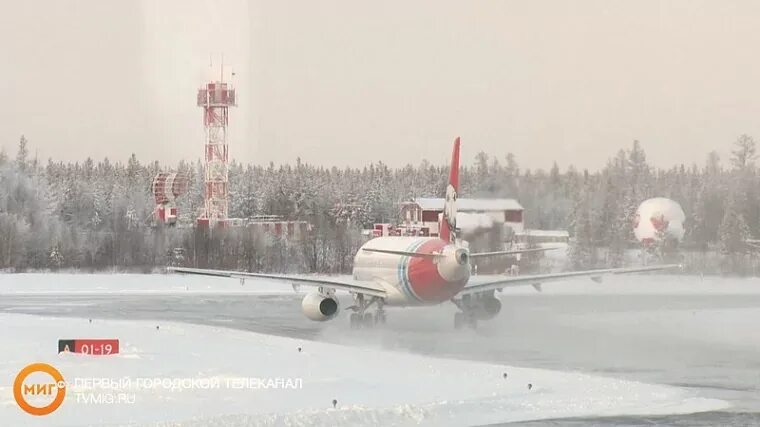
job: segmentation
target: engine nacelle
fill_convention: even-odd
[[[480,320],[490,320],[496,317],[499,313],[501,309],[502,305],[499,299],[491,296],[485,297],[479,299],[478,309],[476,311],[477,318]]]
[[[441,257],[436,261],[436,265],[438,273],[443,279],[449,282],[466,282],[470,275],[470,262],[469,251],[464,248],[454,248],[448,245],[444,250]]]
[[[313,292],[306,295],[302,301],[302,311],[306,317],[314,321],[326,321],[332,319],[338,314],[339,308],[339,304],[338,299],[333,296],[326,296],[317,292]]]

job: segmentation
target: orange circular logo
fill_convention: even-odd
[[[64,399],[66,390],[66,385],[61,374],[57,369],[50,365],[45,363],[35,363],[27,366],[18,373],[15,379],[13,387],[14,398],[21,409],[32,415],[39,416],[47,415],[55,411],[62,403]],[[37,372],[45,373],[52,377],[53,382],[24,384],[24,380],[30,375]],[[55,396],[50,404],[41,407],[31,405],[27,400],[27,396],[51,396]]]

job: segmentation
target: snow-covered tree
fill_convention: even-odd
[[[719,228],[720,244],[722,254],[734,254],[746,252],[747,248],[746,240],[750,237],[749,229],[743,216],[739,210],[738,202],[736,192],[732,192],[729,196],[725,209],[725,212]]]
[[[593,211],[591,190],[589,180],[587,179],[576,201],[573,212],[572,226],[572,238],[570,246],[568,248],[570,261],[574,269],[585,269],[592,268],[596,266],[598,254],[596,245],[594,241],[594,228],[592,211]]]

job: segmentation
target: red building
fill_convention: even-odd
[[[521,233],[524,227],[523,213],[524,209],[515,199],[479,199],[459,198],[457,202],[457,210],[460,215],[480,216],[490,222],[495,226],[509,227],[516,233]],[[401,203],[401,222],[399,226],[402,230],[400,234],[411,234],[431,236],[438,236],[439,218],[443,211],[444,203],[444,198],[417,198],[412,201]]]

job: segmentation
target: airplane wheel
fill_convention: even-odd
[[[377,312],[375,316],[375,324],[385,324],[386,322],[386,316],[384,312]]]
[[[374,318],[372,314],[370,313],[365,313],[363,319],[362,325],[366,327],[371,328],[374,324]]]
[[[477,329],[477,320],[474,316],[470,316],[467,320],[467,326],[471,329]]]
[[[465,313],[456,312],[454,318],[454,325],[455,329],[461,329],[464,325],[466,320],[464,314]]]
[[[359,328],[361,325],[361,319],[359,314],[357,313],[351,313],[350,316],[350,327],[353,329]]]

